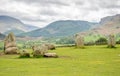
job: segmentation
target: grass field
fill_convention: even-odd
[[[85,49],[79,49],[72,47],[57,48],[56,50],[50,51],[51,52],[56,52],[59,56],[59,58],[28,58],[20,59],[19,60],[18,55],[4,55],[0,56],[0,76],[120,76],[120,45],[118,45],[117,48],[111,48],[113,49],[108,48],[104,48],[107,46],[86,46]]]

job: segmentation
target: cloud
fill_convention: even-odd
[[[103,1],[99,1],[99,3],[98,3],[101,8],[105,8],[109,9],[120,8],[120,1],[118,0],[101,0]]]
[[[33,0],[18,0],[18,2],[22,2],[27,4],[40,4],[40,5],[49,6],[49,5],[63,5],[63,6],[68,6],[69,4],[66,3],[65,1],[62,1],[62,0],[35,0],[33,1]],[[17,0],[16,0],[17,1]]]
[[[50,23],[57,20],[68,20],[66,19],[73,20],[82,20],[95,21],[99,21],[100,19],[100,18],[111,15],[120,14],[120,0],[65,0],[67,1],[63,0],[1,0],[0,3],[0,15],[6,15],[14,17],[19,19],[23,22],[29,24],[35,25],[41,27],[45,26]]]
[[[42,15],[53,16],[57,16],[59,13],[52,9],[48,10],[49,9],[43,9],[43,10],[39,12],[41,16]]]

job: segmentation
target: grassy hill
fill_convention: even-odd
[[[65,36],[70,36],[82,31],[84,31],[89,30],[97,25],[95,25],[96,23],[89,22],[87,21],[73,20],[58,20],[60,21],[56,21],[51,23],[45,27],[40,29],[35,30],[27,33],[19,34],[25,36],[38,37],[42,36],[43,37],[50,37]]]

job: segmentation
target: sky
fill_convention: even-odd
[[[83,20],[93,22],[99,22],[101,18],[108,16],[114,15],[116,14],[120,14],[120,0],[0,0],[0,15],[6,15],[20,19],[23,23],[32,25],[40,27],[44,27],[50,23],[55,22],[53,21],[64,20]]]

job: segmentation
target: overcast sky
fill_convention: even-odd
[[[29,24],[34,25],[39,27],[43,27],[50,23],[54,21],[61,20],[80,20],[95,21],[97,22],[100,21],[100,18],[107,16],[118,14],[120,14],[120,0],[0,0],[0,15],[6,15],[14,17],[19,19],[23,22],[27,24]]]

